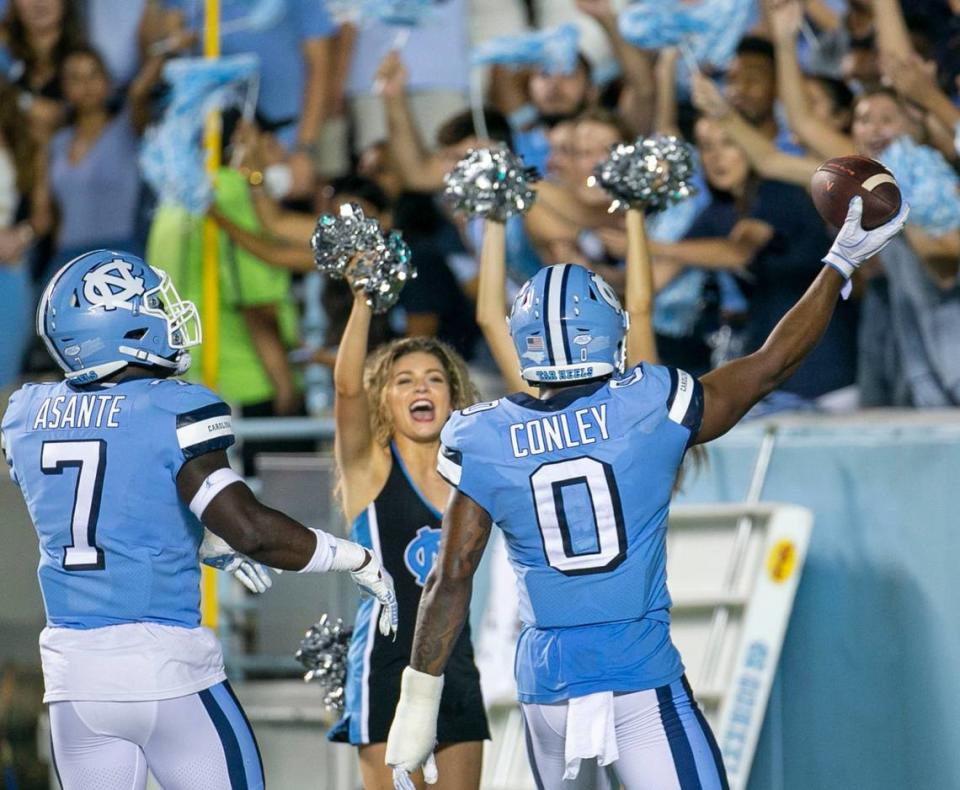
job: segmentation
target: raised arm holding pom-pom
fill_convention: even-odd
[[[505,308],[506,269],[505,261],[506,231],[504,223],[487,218],[485,225],[478,280],[476,320],[490,349],[505,384],[507,392],[524,392],[533,393],[534,389],[524,381],[520,375],[518,359],[507,328]]]

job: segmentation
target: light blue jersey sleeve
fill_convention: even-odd
[[[163,459],[175,478],[183,464],[203,454],[229,448],[235,441],[232,426],[231,409],[220,397],[204,386],[173,380],[160,380],[152,384],[150,393],[151,403],[158,408],[151,410],[151,415],[164,423],[157,434],[167,440]]]
[[[12,457],[12,453],[7,453],[5,434],[0,430],[0,450],[2,450],[5,460],[8,466],[11,479],[15,484],[18,484],[17,478],[13,468]]]
[[[462,410],[453,413],[441,433],[441,446],[438,457],[438,472],[452,485],[472,499],[493,517],[496,511],[496,497],[504,488],[504,483],[497,471],[497,466],[486,461],[495,449],[487,419],[490,411],[497,408],[500,400],[486,403],[479,403]]]
[[[702,424],[704,401],[702,384],[693,376],[680,368],[642,363],[629,370],[625,376],[610,383],[611,390],[627,411],[635,407],[646,409],[661,401],[666,409],[668,420],[685,430],[687,448],[694,442]],[[635,386],[642,382],[644,386]]]
[[[681,369],[671,367],[666,369],[670,379],[670,389],[667,401],[668,419],[680,425],[688,431],[687,449],[694,443],[702,425],[704,409],[704,396],[703,387],[699,380]]]
[[[22,429],[24,403],[30,398],[26,391],[31,385],[26,385],[22,388],[17,390],[9,397],[8,404],[0,425],[0,444],[9,472],[10,478],[15,484],[20,485],[14,464],[13,445],[13,437],[15,432]]]

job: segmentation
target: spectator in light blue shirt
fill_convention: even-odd
[[[960,286],[955,278],[949,282],[934,277],[906,238],[902,236],[893,240],[879,256],[886,276],[872,278],[867,282],[863,305],[864,319],[860,326],[858,379],[861,407],[880,407],[951,408],[960,406],[960,347],[955,340],[960,334]]]
[[[137,236],[137,221],[141,192],[138,162],[140,135],[147,124],[149,95],[160,76],[163,61],[158,55],[150,58],[129,88],[126,103],[118,112],[112,112],[109,100],[112,90],[105,62],[96,50],[87,47],[74,49],[64,60],[61,81],[64,95],[73,110],[72,122],[54,134],[47,148],[46,172],[38,175],[34,222],[39,235],[54,230],[55,255],[48,265],[48,275],[75,255],[97,248],[136,250],[143,247]]]
[[[221,50],[224,55],[252,53],[259,57],[261,75],[258,110],[270,124],[286,124],[277,135],[292,154],[289,160],[295,185],[292,191],[297,193],[310,189],[315,155],[321,129],[332,104],[330,75],[332,71],[331,38],[337,30],[323,0],[221,0]],[[204,0],[165,0],[166,7],[175,15],[176,22],[202,33],[204,21]]]

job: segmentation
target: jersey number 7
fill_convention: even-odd
[[[618,566],[626,557],[626,535],[620,498],[612,468],[609,464],[590,457],[578,458],[542,464],[530,477],[537,520],[548,564],[566,575],[577,575],[607,572]],[[587,503],[592,514],[594,535],[591,540],[583,524],[569,524],[567,498],[581,504],[574,512],[584,513],[586,509],[582,505]],[[580,539],[575,542],[571,526],[575,528]]]
[[[62,475],[65,468],[74,468],[78,470],[71,520],[71,544],[64,547],[63,568],[72,571],[105,569],[104,553],[95,543],[106,464],[106,444],[105,440],[63,441],[50,440],[43,442],[41,452],[41,469],[45,474]]]

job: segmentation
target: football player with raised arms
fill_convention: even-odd
[[[219,640],[199,623],[199,557],[262,591],[270,582],[262,565],[299,572],[346,571],[384,606],[379,628],[386,634],[396,630],[396,602],[392,582],[373,554],[358,545],[309,528],[260,503],[228,464],[225,451],[234,441],[229,407],[207,388],[173,379],[190,365],[187,349],[200,343],[201,331],[195,306],[180,299],[166,273],[127,253],[100,249],[77,257],[57,272],[44,291],[37,312],[37,331],[66,376],[62,382],[26,385],[12,395],[2,421],[4,449],[11,476],[22,492],[40,541],[39,579],[48,619],[40,643],[55,765],[64,790],[125,790],[145,787],[148,767],[166,790],[264,788],[263,771],[254,735],[226,679]]]
[[[724,435],[758,401],[786,380],[818,343],[854,271],[902,229],[907,207],[887,223],[868,232],[861,227],[862,201],[854,197],[845,222],[808,291],[781,320],[761,349],[696,379],[681,370],[644,363],[623,372],[625,317],[613,292],[599,276],[573,264],[544,267],[516,296],[510,318],[510,330],[525,379],[539,386],[539,397],[517,394],[455,412],[442,431],[438,469],[455,488],[443,517],[440,552],[421,598],[410,664],[404,671],[401,696],[387,742],[386,757],[398,789],[409,788],[408,772],[432,761],[436,716],[447,658],[467,616],[473,578],[494,522],[503,530],[518,584],[523,628],[517,645],[515,673],[527,737],[528,755],[538,789],[623,787],[627,790],[717,790],[728,786],[719,750],[686,682],[682,661],[670,638],[665,536],[672,484],[687,448]],[[593,760],[610,771],[581,770],[581,760]]]

